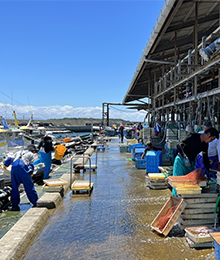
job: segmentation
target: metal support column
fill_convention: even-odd
[[[194,36],[194,40],[195,56],[195,61],[194,63],[196,67],[198,63],[198,2],[195,2],[195,19]],[[194,95],[197,100],[197,76],[195,76],[194,81]]]

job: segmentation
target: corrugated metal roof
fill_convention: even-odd
[[[188,50],[194,48],[193,44],[195,23],[195,5],[198,4],[198,44],[202,42],[202,37],[210,35],[219,25],[219,0],[178,0],[180,1],[171,0],[165,1],[155,25],[146,45],[139,62],[127,92],[122,102],[124,104],[144,98],[151,98],[152,90],[154,87],[154,83],[159,81],[160,77],[169,70],[171,66],[154,63],[146,62],[145,59],[158,60],[162,61],[177,62],[175,59],[175,34],[176,36],[176,48],[180,60],[187,56]],[[219,34],[214,37],[219,37]]]

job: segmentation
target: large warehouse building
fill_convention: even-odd
[[[220,76],[220,22],[219,18],[220,14],[220,1],[206,0],[165,0],[165,2],[143,52],[127,92],[122,102],[123,104],[128,105],[133,102],[141,101],[141,103],[131,107],[140,110],[146,110],[150,124],[158,122],[165,122],[171,119],[176,120],[184,124],[199,125],[205,119],[211,119],[216,126],[220,124]],[[148,98],[149,102],[142,102]]]

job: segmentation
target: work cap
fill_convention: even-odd
[[[211,121],[208,120],[203,123],[203,127],[209,128],[207,127],[212,127],[212,125]]]
[[[32,151],[37,151],[36,147],[34,146],[36,145],[31,144],[27,146],[27,150]]]

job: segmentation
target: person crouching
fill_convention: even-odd
[[[27,147],[27,150],[23,150],[15,153],[13,157],[8,157],[4,163],[5,168],[12,164],[11,175],[12,188],[11,195],[12,208],[9,210],[14,211],[20,211],[19,203],[20,203],[19,185],[22,183],[24,186],[25,191],[30,202],[34,205],[35,207],[37,202],[38,198],[36,190],[35,190],[31,175],[33,174],[34,168],[33,164],[34,160],[34,154],[38,152],[37,151],[36,147],[32,144]]]

